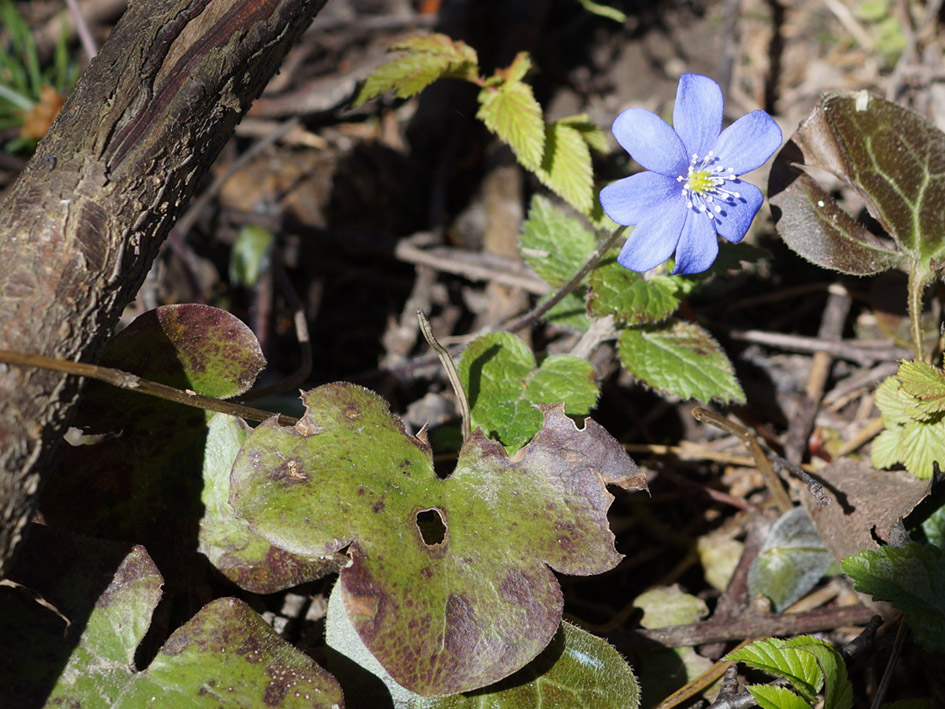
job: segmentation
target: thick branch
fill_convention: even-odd
[[[326,0],[140,0],[134,1],[80,81],[36,153],[0,205],[0,348],[93,362],[125,305],[135,295],[162,241],[250,102],[259,94],[292,43]],[[59,441],[79,391],[76,380],[60,373],[0,365],[0,577],[4,576],[11,555],[28,520],[40,482]]]

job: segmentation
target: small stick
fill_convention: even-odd
[[[434,335],[429,321],[421,310],[417,310],[417,316],[421,331],[428,344],[436,353],[445,370],[459,405],[462,419],[462,430],[464,443],[471,437],[471,422],[470,407],[455,364],[449,352],[439,344]]]
[[[774,472],[768,459],[755,438],[748,429],[702,407],[695,407],[691,412],[694,418],[704,423],[708,423],[736,436],[754,457],[757,467],[762,474],[769,489],[773,503],[780,513],[783,514],[792,509],[793,505],[779,478]]]
[[[819,482],[806,472],[798,465],[779,455],[774,454],[770,457],[774,463],[779,466],[781,470],[787,471],[805,483],[808,491],[817,501],[822,508],[832,503],[832,499]]]
[[[279,424],[283,426],[291,426],[299,421],[295,418],[199,395],[189,390],[183,390],[142,378],[134,374],[120,370],[81,362],[75,362],[38,355],[21,353],[0,348],[0,362],[25,367],[35,367],[98,380],[119,388],[144,394],[192,407],[240,417],[250,421],[262,422],[275,415]]]

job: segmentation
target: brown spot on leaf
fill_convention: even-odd
[[[320,432],[321,428],[316,425],[310,416],[306,415],[295,424],[295,429],[302,437],[308,437]]]

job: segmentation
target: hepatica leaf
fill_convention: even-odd
[[[342,383],[323,386],[302,395],[308,412],[295,427],[283,428],[270,419],[251,432],[232,469],[230,500],[236,512],[273,543],[293,553],[322,556],[347,548],[352,563],[340,571],[339,586],[349,618],[369,650],[399,684],[423,696],[439,696],[480,688],[504,678],[532,660],[551,641],[562,614],[562,595],[551,569],[578,576],[604,572],[619,561],[605,515],[612,499],[604,483],[615,483],[638,489],[646,484],[618,443],[590,419],[580,431],[559,406],[545,407],[542,430],[512,459],[501,445],[476,432],[464,446],[452,476],[440,480],[433,471],[431,451],[423,441],[409,436],[381,398],[364,388]]]
[[[194,559],[181,551],[195,549],[196,522],[204,512],[201,502],[201,470],[207,434],[206,412],[92,382],[86,389],[75,424],[91,432],[114,434],[97,444],[67,448],[41,499],[42,508],[50,523],[92,536],[133,541],[144,544],[173,583],[188,583],[178,572]],[[100,362],[171,386],[190,389],[201,395],[225,398],[246,392],[265,363],[259,344],[250,329],[235,317],[219,309],[201,305],[164,306],[137,318],[107,345]]]
[[[341,690],[333,678],[308,657],[286,643],[244,602],[231,598],[219,599],[206,606],[170,636],[150,665],[140,672],[135,669],[135,657],[161,596],[162,577],[143,547],[89,539],[36,525],[26,542],[11,577],[40,595],[68,618],[68,622],[21,592],[0,594],[0,629],[5,645],[0,658],[0,679],[8,706],[106,706],[131,709],[146,706],[218,707],[223,706],[341,707]]]
[[[387,706],[392,704],[394,709],[531,709],[544,706],[560,709],[585,709],[589,707],[606,707],[614,709],[638,709],[640,696],[639,685],[631,668],[613,647],[603,640],[563,620],[550,644],[531,662],[516,673],[497,683],[471,693],[429,698],[414,693],[397,684],[367,649],[348,617],[337,585],[329,598],[326,622],[326,642],[336,654],[328,655],[329,667],[338,679],[351,706]],[[379,686],[374,677],[384,683]]]
[[[535,195],[532,200],[520,239],[520,250],[525,261],[540,277],[553,286],[560,286],[569,280],[584,265],[596,246],[594,234],[585,227],[581,221],[564,213],[543,196]]]
[[[242,588],[260,594],[271,593],[336,572],[340,567],[335,559],[292,554],[280,548],[252,530],[244,519],[236,517],[229,503],[230,473],[234,461],[250,430],[240,419],[222,414],[214,414],[208,423],[203,468],[204,487],[201,498],[205,509],[200,525],[198,550],[206,556],[221,573]]]
[[[563,402],[566,414],[585,417],[596,402],[598,391],[596,376],[592,364],[572,355],[551,355],[537,367],[534,355],[525,343],[511,333],[491,333],[476,339],[466,348],[458,365],[460,377],[469,400],[473,427],[480,426],[488,436],[499,439],[512,454],[528,441],[541,426],[542,414],[535,405]]]
[[[945,248],[945,213],[940,207],[945,199],[945,135],[917,113],[864,92],[827,92],[775,160],[769,183],[769,194],[779,233],[790,248],[817,265],[856,275],[869,275],[895,267],[919,271],[940,270]],[[893,239],[895,245],[878,238],[841,209],[826,190],[804,171],[804,167],[824,168],[854,188],[871,213]]]

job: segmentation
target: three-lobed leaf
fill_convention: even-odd
[[[473,428],[480,426],[487,435],[500,441],[511,454],[522,447],[540,428],[543,416],[536,405],[563,402],[565,413],[575,416],[587,416],[598,397],[597,379],[593,366],[585,360],[571,355],[552,355],[545,358],[539,367],[530,348],[514,334],[499,332],[481,336],[468,345],[458,365],[459,374],[470,405]]]
[[[657,327],[628,328],[621,331],[618,339],[620,359],[627,370],[643,383],[666,394],[705,401],[713,399],[742,402],[746,399],[735,376],[733,366],[717,343],[708,332],[696,324],[671,320],[667,324]]]
[[[282,428],[273,419],[262,424],[249,435],[232,469],[230,501],[237,513],[274,544],[293,553],[322,556],[347,548],[352,562],[340,571],[339,586],[347,612],[364,643],[398,683],[424,696],[439,696],[476,689],[502,679],[530,662],[550,641],[561,619],[562,595],[551,569],[568,574],[589,575],[610,569],[619,561],[605,515],[612,498],[605,485],[609,483],[639,488],[646,483],[620,445],[590,419],[579,431],[560,406],[544,407],[545,423],[532,441],[510,460],[503,447],[476,432],[464,446],[451,476],[440,480],[433,470],[431,450],[423,441],[408,435],[380,397],[355,385],[331,384],[303,394],[307,412],[296,427]]]
[[[404,54],[380,66],[368,76],[353,103],[354,108],[390,90],[395,90],[398,98],[406,98],[417,94],[438,78],[455,78],[473,81],[478,80],[478,59],[475,50],[460,40],[454,40],[443,34],[436,34],[412,37],[391,46],[389,51],[403,51]]]

